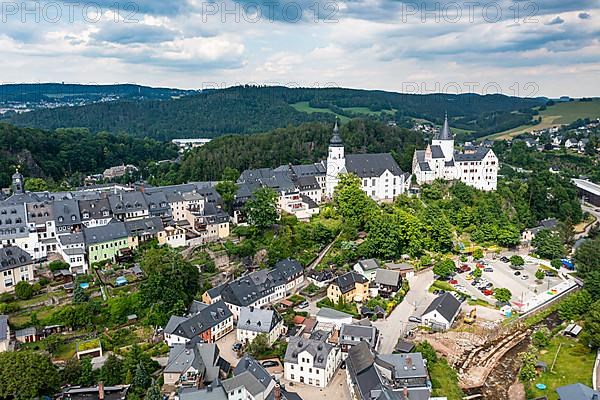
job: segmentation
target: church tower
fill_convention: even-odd
[[[24,186],[24,179],[22,174],[20,174],[18,169],[17,167],[15,174],[13,174],[12,179],[12,184],[13,194],[23,194],[25,193]]]
[[[344,147],[342,139],[339,133],[337,117],[335,123],[333,130],[333,134],[330,140],[326,168],[327,168],[326,177],[326,195],[332,198],[335,187],[339,181],[338,176],[341,173],[345,172],[345,162]]]
[[[443,126],[441,130],[432,141],[432,145],[436,145],[440,146],[444,155],[445,161],[450,161],[453,159],[454,151],[454,141],[453,136],[450,130],[448,122],[447,113],[446,113],[444,122]]]

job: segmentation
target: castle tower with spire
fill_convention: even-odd
[[[12,179],[12,188],[13,194],[23,194],[25,193],[24,184],[24,179],[23,175],[19,172],[19,170],[17,166],[15,174],[13,174]]]
[[[454,139],[449,127],[447,114],[446,112],[443,126],[439,133],[434,137],[432,141],[432,145],[437,145],[441,148],[446,162],[450,162],[453,158],[454,154]]]
[[[346,172],[345,163],[346,164],[343,141],[339,133],[338,120],[336,119],[332,136],[329,143],[328,156],[326,164],[327,173],[326,174],[326,195],[332,198],[335,187],[339,181],[338,174]]]

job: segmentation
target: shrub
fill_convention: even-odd
[[[19,281],[15,287],[15,294],[18,299],[22,300],[26,300],[30,299],[33,295],[34,291],[32,285],[25,281]]]

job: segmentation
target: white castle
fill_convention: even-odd
[[[454,140],[448,124],[447,114],[443,126],[439,134],[434,137],[431,144],[424,150],[415,151],[413,159],[413,173],[418,184],[432,183],[435,179],[452,180],[459,180],[470,186],[486,191],[497,190],[497,175],[499,166],[498,159],[492,149],[484,147],[476,147],[468,151],[459,152],[454,150]]]

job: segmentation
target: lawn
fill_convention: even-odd
[[[458,378],[456,373],[448,363],[446,359],[438,358],[438,361],[429,365],[428,368],[432,385],[432,396],[442,396],[447,397],[448,400],[461,400],[464,396],[464,394],[460,388],[458,382]]]
[[[344,111],[352,112],[358,114],[375,115],[379,115],[383,112],[393,113],[397,110],[389,110],[373,111],[371,110],[367,107],[346,107],[345,106]]]
[[[327,108],[315,108],[310,106],[308,102],[300,102],[291,104],[290,105],[298,111],[308,113],[310,114],[319,112],[322,113],[327,113],[335,115],[342,121],[340,122],[346,122],[350,120],[350,118],[336,113]]]
[[[579,382],[592,387],[592,373],[595,360],[595,353],[591,351],[588,347],[570,338],[561,335],[557,335],[551,340],[550,344],[539,357],[540,360],[546,362],[548,366],[548,371],[541,374],[541,376],[532,382],[528,390],[528,398],[547,396],[549,400],[558,400],[558,396],[555,390],[558,387]],[[550,370],[558,348],[562,344],[552,373]],[[548,389],[542,391],[534,387],[538,383],[542,383],[546,385]]]

